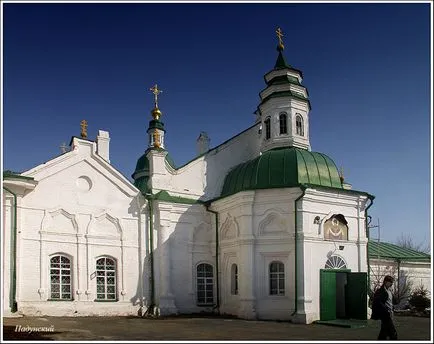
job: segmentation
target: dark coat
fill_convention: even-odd
[[[389,296],[384,285],[383,285],[374,293],[372,306],[372,310],[371,319],[376,320],[384,319],[385,318],[390,316],[388,309],[386,305],[386,302]]]

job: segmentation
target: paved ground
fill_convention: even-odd
[[[307,325],[294,324],[287,322],[261,321],[250,321],[218,317],[188,317],[184,316],[159,319],[147,319],[136,317],[37,317],[3,318],[3,340],[59,340],[63,341],[86,340],[190,340],[280,340],[288,341],[297,340],[376,340],[380,323],[376,321],[368,320],[368,326],[363,328],[345,328],[315,324]],[[396,317],[396,324],[400,340],[430,340],[430,318],[414,317]],[[29,333],[17,331],[21,324],[21,330],[39,327],[52,328],[55,332],[45,332]]]

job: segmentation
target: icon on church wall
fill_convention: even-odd
[[[344,216],[339,214],[340,215],[334,215],[324,223],[324,239],[329,240],[348,240],[348,229],[347,222]]]

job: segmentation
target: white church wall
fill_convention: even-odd
[[[431,266],[430,262],[405,261],[401,261],[400,265],[401,273],[407,277],[412,288],[416,288],[422,286],[428,290],[431,294]],[[382,259],[376,259],[370,258],[370,272],[371,286],[377,281],[381,283],[385,275],[391,275],[398,279],[397,268],[397,262],[392,260]]]
[[[430,263],[406,262],[402,262],[401,267],[402,271],[407,274],[408,278],[412,281],[414,288],[421,286],[425,287],[431,294],[431,268]]]
[[[294,199],[302,193],[299,188],[279,189],[248,191],[239,193],[214,203],[212,207],[219,211],[221,219],[220,235],[222,239],[220,244],[222,261],[222,297],[221,312],[237,315],[243,317],[250,316],[248,312],[250,304],[242,300],[253,296],[254,316],[263,319],[290,319],[291,309],[294,309],[294,266],[294,243],[293,239],[294,221]],[[269,286],[269,264],[276,261],[283,262],[285,271],[285,295],[270,295]],[[236,263],[239,267],[239,295],[231,295],[230,267]],[[252,251],[252,259],[247,259],[243,257],[249,257]]]
[[[239,240],[241,235],[249,235],[243,227],[243,222],[239,220],[242,213],[241,207],[237,206],[242,197],[236,196],[227,200],[225,207],[219,214],[220,221],[219,234],[219,245],[220,285],[220,310],[221,314],[239,315],[241,305],[240,300],[242,299],[246,281],[243,278],[243,264],[241,252],[241,248]],[[233,290],[235,282],[232,273],[232,266],[234,263],[237,267],[237,280],[238,288],[237,293]]]
[[[255,267],[256,277],[255,281],[257,318],[261,319],[268,319],[289,320],[294,309],[295,299],[294,288],[295,274],[294,263],[295,259],[294,244],[294,228],[295,224],[294,211],[294,201],[301,193],[300,188],[287,188],[281,189],[260,190],[256,191],[253,215],[253,226],[256,238],[255,248],[256,252],[255,259],[256,264]],[[269,268],[271,263],[276,261],[284,263],[284,268],[285,284],[284,295],[270,295],[270,277]]]
[[[168,235],[165,239],[170,248],[170,291],[174,298],[177,311],[183,313],[195,313],[203,311],[211,311],[212,307],[196,306],[196,267],[201,263],[206,263],[211,264],[215,270],[215,243],[214,239],[215,233],[212,222],[214,215],[210,215],[202,205],[190,205],[160,202],[164,209],[170,207],[170,213],[163,216],[166,220],[165,225],[171,228],[166,228]],[[156,263],[158,267],[162,258],[160,251],[162,247],[160,241],[155,247]],[[161,288],[161,283],[165,283],[161,279],[161,272],[156,277],[157,289]],[[156,217],[156,229],[161,223],[161,218]],[[216,278],[214,269],[214,279]]]
[[[220,291],[221,295],[220,304],[220,310],[221,314],[236,315],[240,306],[240,274],[239,247],[235,240],[232,240],[225,243],[221,250],[221,276]],[[237,290],[235,290],[235,279],[232,272],[232,266],[237,266],[238,272],[237,282],[238,286]]]
[[[139,224],[137,212],[137,200],[138,190],[100,157],[95,156],[95,145],[91,142],[75,139],[75,150],[29,170],[23,175],[32,176],[38,183],[37,187],[22,199],[20,213],[21,224],[20,229],[19,272],[17,277],[19,313],[29,315],[108,315],[137,314],[138,307],[139,265]],[[72,301],[50,301],[50,258],[57,254],[63,254],[71,260]],[[96,302],[96,260],[102,256],[116,259],[116,302]]]
[[[180,195],[184,195],[188,197],[200,197],[204,196],[207,200],[219,196],[227,172],[233,167],[258,155],[259,150],[258,129],[258,125],[249,129],[225,143],[212,150],[208,153],[200,157],[175,171],[167,167],[170,178],[164,178],[156,179],[152,187],[156,190],[167,190]]]
[[[319,319],[320,305],[320,287],[319,278],[321,269],[325,269],[326,261],[332,256],[338,256],[345,262],[346,268],[354,272],[367,272],[366,239],[364,223],[364,212],[360,211],[364,205],[367,197],[340,193],[325,192],[314,190],[307,190],[299,208],[303,231],[302,235],[303,241],[303,263],[301,271],[304,286],[303,305],[307,324]],[[348,240],[324,240],[323,222],[335,214],[342,214],[348,223]],[[316,216],[320,216],[320,225],[314,222]]]
[[[294,261],[294,244],[287,245],[274,243],[275,244],[263,244],[257,249],[256,256],[256,304],[257,318],[262,319],[289,320],[294,309],[294,282],[295,278]],[[284,264],[285,280],[284,295],[270,295],[270,278],[269,267],[272,262],[280,262]]]

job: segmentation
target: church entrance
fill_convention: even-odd
[[[359,272],[352,272],[346,269],[320,269],[320,321],[340,319],[356,319],[367,320],[367,273]]]

